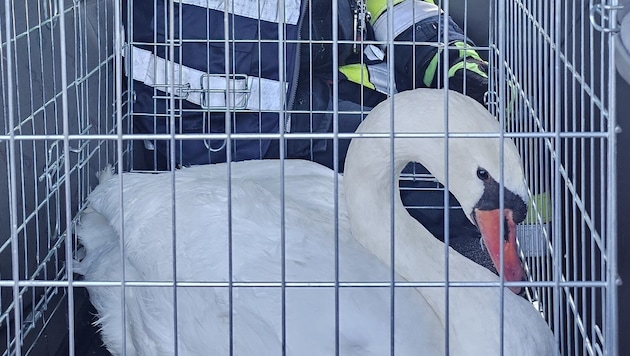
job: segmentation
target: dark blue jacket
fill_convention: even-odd
[[[324,112],[331,109],[333,66],[332,0],[288,0],[284,2],[293,4],[296,12],[287,11],[287,22],[281,25],[284,30],[280,37],[278,23],[246,16],[231,13],[225,14],[222,7],[216,9],[206,8],[206,4],[225,4],[216,0],[182,0],[183,4],[174,3],[174,21],[175,53],[168,55],[169,12],[167,1],[133,1],[132,14],[124,14],[124,19],[133,18],[125,24],[134,38],[128,39],[127,76],[134,78],[133,131],[140,134],[170,133],[170,120],[174,113],[176,133],[227,133],[227,123],[231,133],[278,133],[282,127],[288,132],[325,132],[331,130],[332,114]],[[274,82],[281,86],[273,90],[259,89],[258,85],[251,85],[249,99],[271,97],[279,106],[270,108],[262,104],[248,109],[236,108],[227,115],[225,107],[202,107],[204,95],[215,97],[223,93],[200,92],[199,84],[208,73],[225,74],[225,37],[229,38],[229,73]],[[219,139],[213,140],[183,139],[175,141],[175,161],[177,166],[223,162],[227,160],[227,146],[231,148],[231,161],[269,157],[267,151],[275,151],[270,157],[277,156],[277,140],[270,146],[269,139]],[[398,90],[411,89],[412,84],[422,81],[409,77],[411,71],[421,76],[437,49],[433,46],[416,46],[413,54],[409,46],[398,46],[395,54],[396,84]],[[353,16],[354,0],[338,0],[337,51],[338,65],[363,62],[360,54],[354,53],[352,44],[342,43],[354,39]],[[169,140],[143,140],[138,150],[145,153],[140,159],[150,163],[144,168],[169,168]],[[339,83],[340,100],[359,102],[368,110],[386,97],[382,93],[372,92],[346,80]],[[193,70],[195,75],[177,81],[174,108],[169,108],[168,79],[154,75],[156,68],[169,75],[162,62],[168,58]],[[398,36],[397,40],[436,41],[443,21],[436,16],[421,21]],[[286,141],[286,157],[308,158],[312,153],[326,150],[327,141],[321,140],[291,140]],[[449,41],[468,41],[454,22],[450,21]],[[154,55],[158,64],[147,65],[146,54]],[[482,99],[488,81],[478,83]],[[279,58],[279,42],[282,46],[283,58]],[[437,78],[430,86],[441,86]],[[224,33],[226,17],[229,36]],[[343,118],[358,124],[357,118]],[[297,39],[308,40],[298,46]],[[286,112],[293,110],[290,119]],[[348,130],[353,130],[352,125],[346,125]],[[246,5],[259,2],[241,2]],[[475,84],[468,81],[468,88]],[[451,87],[458,89],[456,82]]]
[[[278,34],[278,24],[230,14],[228,18],[230,31],[229,35],[230,63],[228,72],[278,81],[280,69],[284,69],[284,80],[287,86],[284,106],[290,109],[292,94],[296,88],[298,48],[295,42],[299,33],[299,24],[284,24],[283,42]],[[176,49],[174,59],[176,63],[207,73],[225,73],[225,17],[223,11],[208,9],[189,4],[176,4],[174,9]],[[177,133],[226,133],[226,120],[225,109],[205,110],[200,106],[187,100],[175,100],[175,107],[170,109],[168,95],[159,84],[151,86],[134,79],[133,125],[135,134],[169,133],[169,113],[175,112]],[[169,58],[167,41],[169,12],[167,1],[158,0],[154,8],[154,1],[134,1],[132,8],[133,14],[131,23],[126,24],[133,36],[128,47],[136,51],[147,51],[162,59]],[[226,161],[226,140],[178,140],[175,148],[177,165],[187,165]],[[231,132],[243,133],[278,132],[281,120],[285,120],[284,116],[280,117],[277,110],[240,110],[230,115]],[[268,147],[268,140],[251,139],[239,140],[231,140],[232,160],[262,158]],[[169,141],[145,140],[144,145],[158,160],[167,158]],[[284,56],[280,64],[278,43],[283,44]],[[134,64],[127,60],[127,72],[133,70]],[[179,97],[186,97],[185,88]]]

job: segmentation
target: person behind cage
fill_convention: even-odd
[[[357,42],[381,44],[359,46],[341,43],[337,49],[339,66],[338,73],[338,132],[354,132],[369,110],[385,99],[389,94],[420,87],[439,88],[443,86],[443,53],[438,48],[437,44],[448,46],[448,76],[449,88],[463,93],[485,105],[485,97],[488,90],[488,65],[473,48],[475,43],[463,35],[462,29],[448,16],[448,33],[444,33],[444,14],[432,0],[394,0],[393,14],[394,22],[394,70],[395,88],[389,88],[388,43],[392,41],[387,32],[387,0],[350,0],[349,5],[345,2],[339,2],[339,38],[351,38]],[[291,118],[291,132],[333,131],[333,123],[332,70],[333,72],[332,45],[303,43],[301,50],[301,63],[294,110],[308,113],[292,113]],[[418,219],[437,237],[443,238],[444,198],[440,191],[426,189],[424,181],[401,181],[401,188],[412,188],[403,190],[401,197],[406,206],[433,206],[433,209],[409,209],[410,214]],[[350,139],[338,139],[336,156],[332,140],[294,140],[286,140],[285,157],[309,159],[332,168],[336,159],[338,170],[343,170]],[[450,218],[450,230],[453,235],[463,237],[477,237],[477,231],[462,213],[455,209]],[[301,34],[311,34],[309,39],[319,41],[332,39],[332,32],[328,26],[310,27],[306,22],[302,27]],[[315,23],[330,23],[330,9],[325,2],[313,2],[311,21]],[[491,262],[477,250],[466,247],[465,238],[453,246],[465,255],[490,268]],[[273,140],[265,158],[279,158],[278,142]],[[424,167],[417,165],[410,168],[425,173]],[[342,21],[350,12],[353,16],[353,21]],[[365,28],[360,28],[361,19],[365,19]],[[434,43],[437,45],[424,45],[416,43]],[[444,44],[444,34],[449,39]]]
[[[349,10],[342,11],[345,3],[340,2],[339,38],[351,38],[356,41],[367,43],[378,43],[365,45],[358,50],[356,45],[339,45],[339,64],[339,132],[353,132],[358,126],[364,115],[351,115],[342,113],[362,111],[366,113],[390,94],[416,88],[440,88],[444,86],[443,54],[439,47],[448,46],[448,78],[449,88],[467,95],[484,105],[488,88],[488,65],[474,49],[474,43],[464,35],[462,30],[449,16],[447,29],[444,28],[444,15],[433,0],[393,0],[393,34],[388,33],[387,15],[388,0],[350,0]],[[312,54],[314,46],[303,44],[295,110],[332,111],[332,48],[318,47],[318,56]],[[287,142],[287,157],[312,159],[330,167],[335,158],[342,169],[349,140],[339,141],[339,157],[333,157],[331,141],[294,141]],[[292,132],[304,132],[332,130],[332,114],[292,114]],[[394,51],[393,62],[395,88],[389,88],[389,68],[388,43],[394,41]],[[323,40],[332,38],[332,33],[312,32],[319,37],[309,39]],[[342,13],[352,12],[352,21],[342,21]],[[267,157],[279,157],[272,144]],[[325,14],[325,9],[314,7],[313,14]],[[313,15],[313,20],[326,23]],[[449,42],[443,42],[445,35]],[[324,2],[316,3],[324,7]],[[331,52],[326,56],[320,53]]]
[[[329,132],[333,130],[333,100],[338,99],[338,132],[353,132],[370,109],[392,93],[419,87],[442,88],[442,53],[436,45],[418,45],[413,43],[442,43],[446,29],[449,49],[448,72],[449,87],[472,97],[481,103],[488,88],[487,65],[472,48],[473,44],[451,18],[447,19],[448,27],[444,29],[444,14],[432,0],[393,0],[394,7],[388,10],[385,0],[337,0],[337,42],[333,43],[332,0],[286,0],[283,18],[274,2],[238,1],[228,8],[228,16],[224,13],[225,2],[209,0],[184,0],[175,4],[174,27],[172,35],[168,24],[170,10],[166,1],[155,2],[133,2],[128,27],[133,29],[127,48],[130,58],[126,67],[127,74],[134,82],[133,130],[139,134],[169,133],[172,123],[177,133],[228,133]],[[184,139],[175,141],[175,157],[169,157],[171,140],[143,140],[134,148],[136,169],[162,170],[180,166],[265,158],[292,158],[309,159],[332,168],[337,160],[337,169],[342,170],[349,140],[338,140],[338,154],[334,155],[333,140],[287,139],[281,154],[279,140],[263,139]],[[437,236],[443,236],[442,210],[416,210],[412,213]],[[387,29],[387,11],[393,11],[394,27],[394,64],[395,88],[388,88],[388,41],[392,41]],[[462,236],[476,236],[476,231],[464,216],[453,213],[451,217],[451,231]],[[443,205],[442,193],[429,197],[406,191],[402,200],[407,204],[431,201],[438,207]],[[173,34],[176,38],[174,52],[167,41]],[[333,98],[333,84],[338,86],[339,98]],[[338,71],[338,83],[333,83],[333,71]]]
[[[286,132],[327,132],[332,128],[332,114],[296,114],[280,118],[278,113],[284,110],[330,111],[332,107],[333,44],[324,42],[333,40],[332,2],[328,0],[286,1],[285,19],[281,21],[274,2],[262,3],[259,11],[258,2],[236,2],[228,18],[230,33],[225,35],[223,4],[217,1],[184,0],[174,6],[175,37],[179,42],[174,54],[169,52],[167,17],[169,9],[166,2],[133,2],[130,26],[133,34],[128,47],[132,59],[125,69],[134,82],[134,133],[169,133],[168,112],[176,112],[175,128],[177,133],[226,133],[228,129],[234,133],[277,133],[283,125]],[[340,111],[360,109],[366,113],[389,94],[418,87],[443,87],[442,53],[437,46],[412,44],[443,42],[444,16],[433,0],[393,0],[394,38],[394,64],[395,88],[388,88],[388,47],[387,0],[337,0],[338,16],[338,43],[337,47]],[[483,104],[488,87],[487,65],[475,50],[469,49],[474,45],[452,19],[448,17],[449,87],[466,94]],[[226,140],[176,140],[175,161],[176,166],[222,162],[228,158]],[[236,160],[279,157],[279,145],[268,140],[231,140],[230,160]],[[167,169],[170,164],[168,140],[144,140],[139,150],[143,153],[135,163],[148,169]],[[287,140],[285,157],[315,159],[330,167],[334,157],[325,154],[328,142]],[[278,23],[285,21],[283,37],[288,40],[304,40],[299,46],[293,41],[287,41],[284,47],[286,61],[278,61]],[[339,131],[353,132],[362,118],[341,114]],[[339,159],[342,168],[347,143],[343,142]],[[360,40],[377,41],[380,45],[360,45]],[[169,69],[176,69],[175,83],[170,82]],[[174,107],[170,107],[169,91],[174,91]],[[232,65],[225,69],[226,53]],[[233,95],[224,95],[228,85]],[[225,45],[225,37],[234,42]],[[230,120],[226,121],[226,110]]]
[[[447,17],[448,26],[444,29],[444,16],[434,0],[393,0],[394,7],[389,12],[393,12],[393,34],[389,33],[388,17],[388,0],[366,0],[367,20],[372,29],[373,39],[379,42],[379,48],[366,52],[372,55],[366,58],[367,64],[374,60],[374,52],[388,49],[387,42],[394,41],[394,72],[396,91],[402,91],[420,87],[442,88],[444,81],[441,65],[443,55],[437,44],[449,46],[448,73],[449,88],[465,94],[485,105],[485,95],[488,90],[488,65],[474,49],[474,43],[464,35],[462,30],[451,17]],[[372,76],[382,75],[383,71],[372,71],[369,64],[360,66],[369,76],[356,77],[356,73],[352,73],[353,65],[343,66],[341,70],[348,80],[365,86],[366,79],[370,82]],[[374,82],[370,87],[375,90],[381,89]],[[425,45],[415,43],[434,43],[437,45]],[[446,36],[447,42],[443,43]]]

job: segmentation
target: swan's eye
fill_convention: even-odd
[[[489,172],[482,168],[478,168],[477,172],[477,176],[479,179],[484,181],[488,179],[489,177]]]

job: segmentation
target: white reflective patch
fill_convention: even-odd
[[[129,45],[131,56],[133,79],[167,93],[175,91],[175,95],[195,104],[208,108],[224,109],[228,107],[226,100],[226,92],[231,93],[230,109],[267,110],[281,110],[288,86],[285,82],[284,86],[278,81],[240,74],[232,76],[228,81],[225,75],[208,73],[163,59],[146,50]],[[129,76],[128,69],[125,74]],[[229,86],[230,90],[226,90]]]
[[[368,60],[373,61],[383,61],[385,57],[385,54],[383,50],[382,51],[379,47],[370,44],[370,45],[365,46],[364,50],[364,54]]]
[[[227,10],[229,13],[254,19],[277,23],[285,23],[295,25],[298,23],[301,8],[299,0],[243,0],[227,2],[223,0],[181,0],[181,3],[221,11]],[[280,6],[284,3],[284,18],[283,20]]]
[[[391,41],[414,24],[427,18],[438,15],[442,12],[436,5],[418,0],[407,0],[394,6],[393,11],[393,36],[388,39],[388,17],[387,12],[383,12],[376,21],[373,26],[376,40],[381,41]]]
[[[376,64],[370,65],[367,66],[369,74],[370,82],[374,85],[376,90],[382,93],[387,94],[393,94],[397,93],[397,89],[395,87],[390,90],[389,85],[389,81],[390,73],[387,62],[384,62]]]

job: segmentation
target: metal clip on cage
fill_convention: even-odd
[[[610,13],[623,9],[623,6],[617,5],[609,5],[601,3],[599,4],[595,4],[590,6],[589,15],[590,21],[593,27],[597,30],[601,32],[608,33],[616,33],[620,31],[618,24],[611,19]]]

